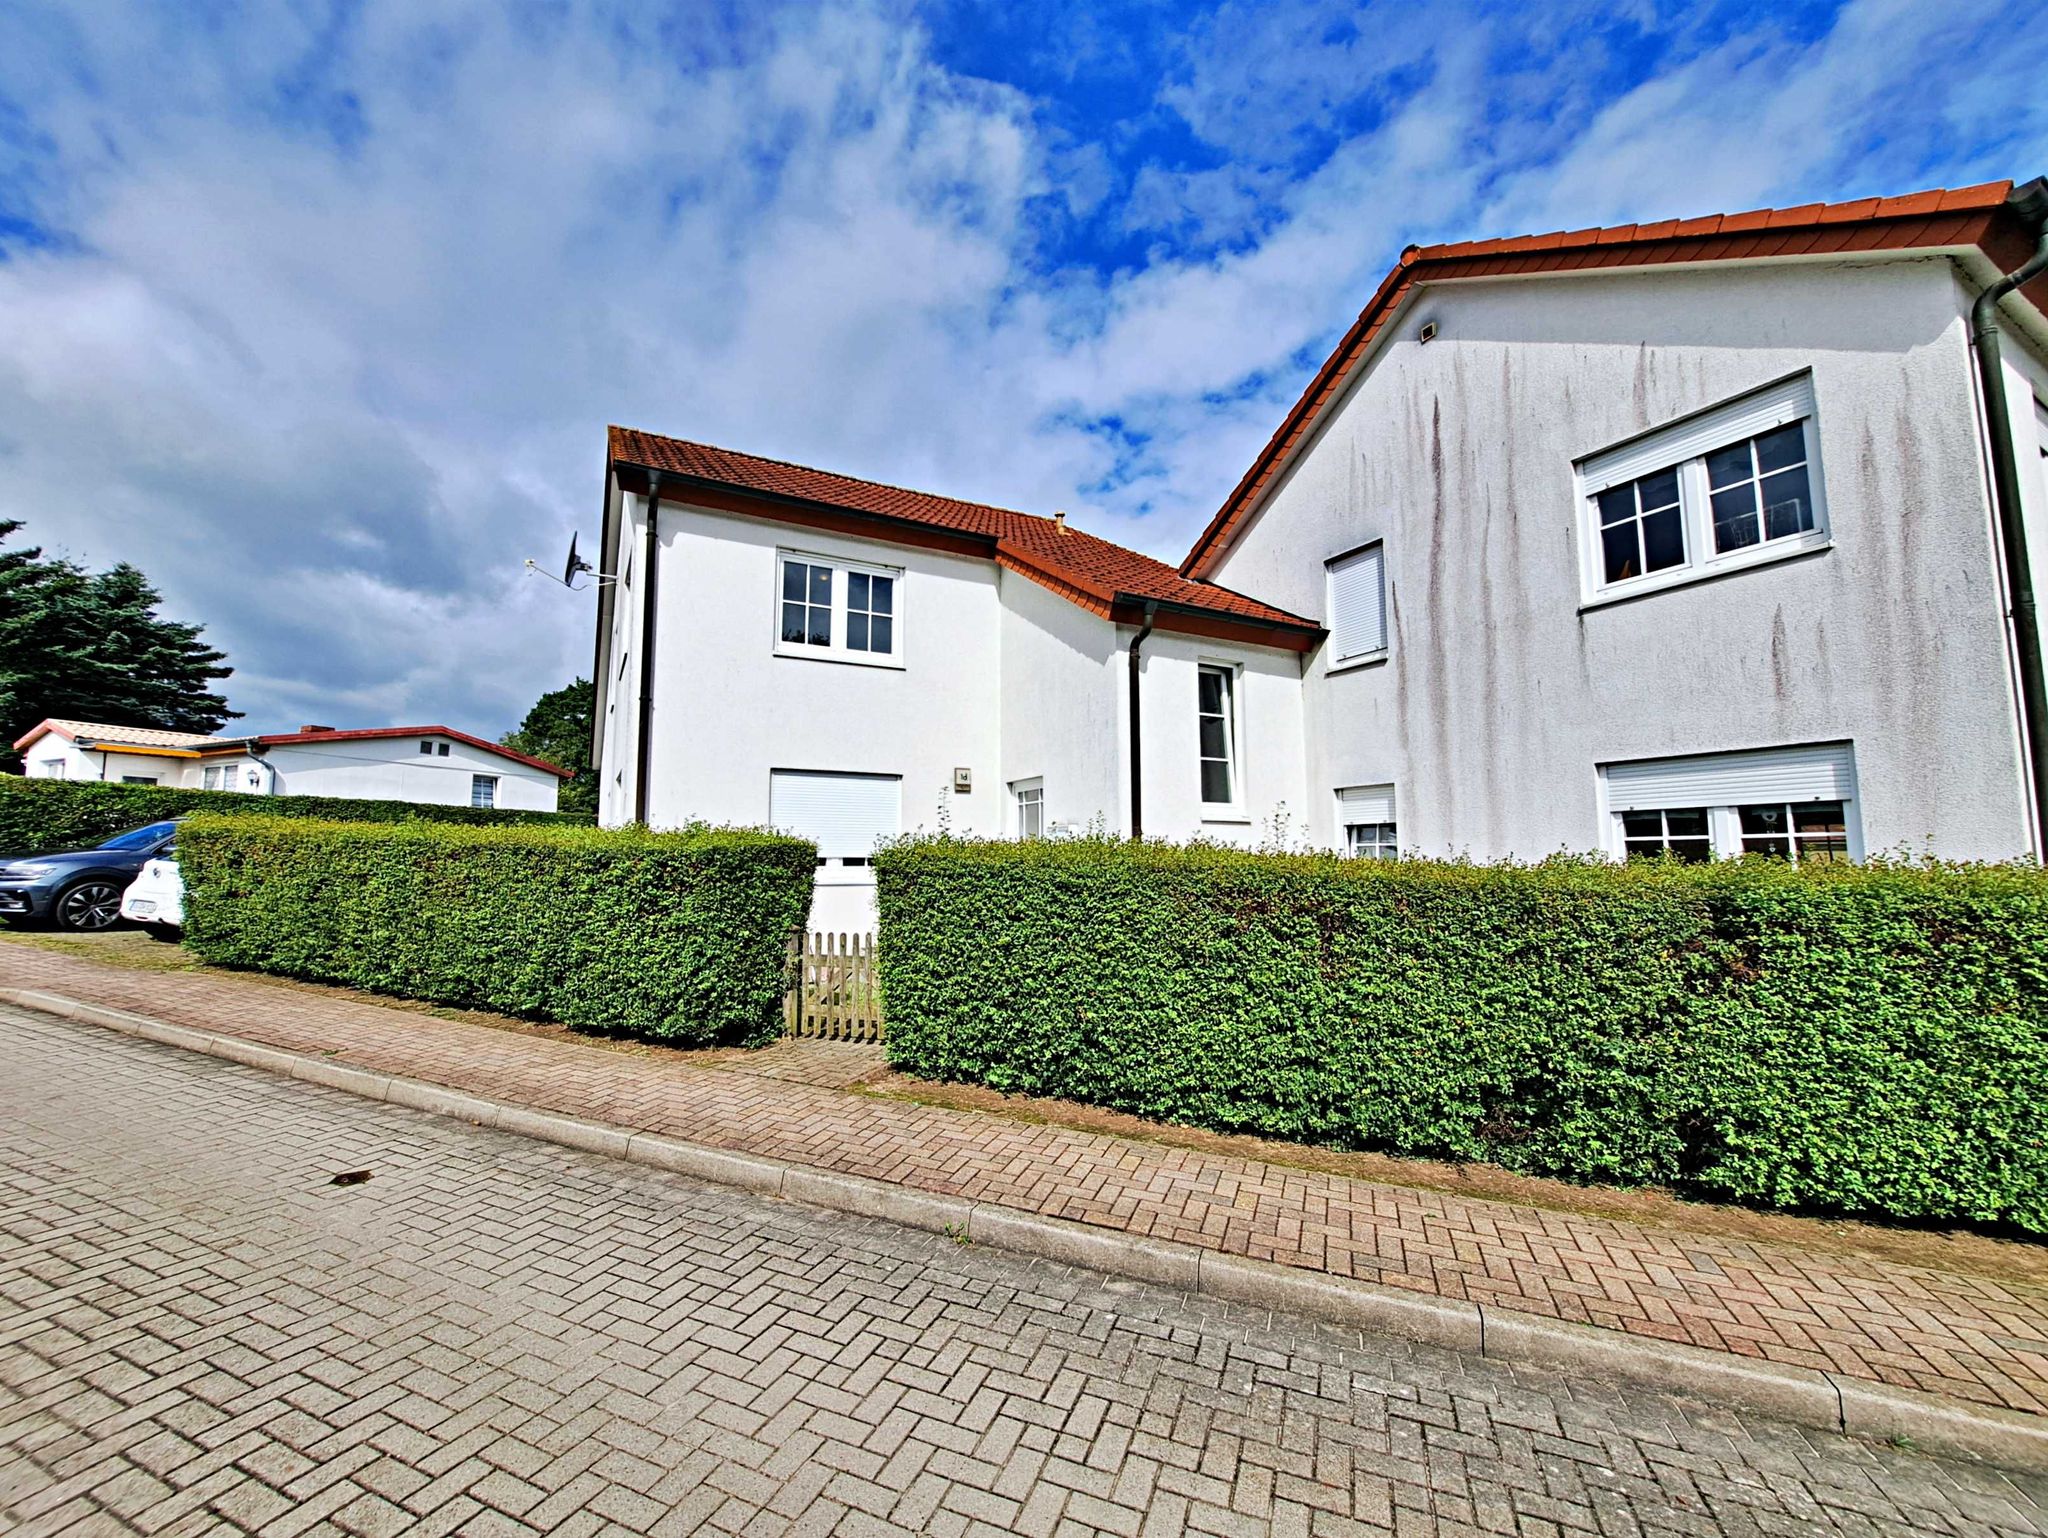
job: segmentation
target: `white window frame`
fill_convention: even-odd
[[[1689,755],[1698,759],[1739,760],[1753,756],[1762,758],[1775,752],[1818,753],[1834,747],[1847,753],[1845,777],[1830,784],[1816,784],[1803,794],[1752,789],[1715,796],[1678,796],[1634,809],[1645,811],[1705,810],[1712,858],[1737,858],[1744,853],[1740,814],[1744,806],[1777,806],[1790,808],[1841,802],[1847,860],[1859,863],[1867,856],[1861,821],[1861,800],[1853,744],[1811,744],[1782,749],[1735,750],[1725,754]],[[1633,760],[1598,767],[1600,807],[1606,824],[1606,852],[1618,861],[1628,858],[1623,810],[1612,807],[1608,771],[1644,763],[1665,764],[1664,760]]]
[[[1578,459],[1575,464],[1582,607],[1594,607],[1804,555],[1832,546],[1817,422],[1817,407],[1810,373],[1801,373]],[[1715,553],[1707,456],[1795,422],[1801,424],[1814,527],[1801,533],[1760,541],[1724,554]],[[1677,471],[1685,558],[1680,564],[1613,583],[1606,582],[1598,496],[1602,492],[1670,469]]]
[[[472,773],[469,805],[474,809],[495,809],[498,805],[497,794],[501,776],[478,773]],[[487,799],[478,801],[479,791],[487,788]]]
[[[781,548],[776,551],[771,616],[771,634],[775,656],[902,670],[904,666],[904,570],[796,548]],[[785,567],[792,562],[830,569],[833,577],[829,614],[829,645],[822,646],[782,639],[782,618]],[[852,649],[847,645],[848,625],[849,576],[859,574],[892,582],[891,650],[886,653]]]
[[[1244,778],[1241,688],[1242,664],[1234,661],[1200,660],[1197,666],[1197,756],[1196,787],[1204,821],[1241,821],[1246,800]],[[1201,710],[1200,684],[1202,676],[1212,672],[1221,675],[1225,681],[1223,719],[1226,748],[1232,795],[1228,801],[1210,801],[1202,781],[1201,767],[1211,760],[1203,753],[1200,738],[1200,723],[1206,713]]]
[[[63,756],[38,760],[44,772],[42,777],[52,779],[65,779],[67,775],[67,763]]]
[[[1389,654],[1390,632],[1385,563],[1385,545],[1383,540],[1376,540],[1341,553],[1326,560],[1325,614],[1330,619],[1331,631],[1325,671],[1330,674],[1383,662]],[[1340,573],[1367,562],[1375,566],[1378,588],[1379,631],[1377,644],[1352,652],[1343,652],[1337,625],[1336,584]]]
[[[1338,788],[1334,793],[1339,848],[1346,856],[1391,859],[1399,857],[1399,829],[1396,786],[1384,783]],[[1371,834],[1363,840],[1354,837],[1355,831],[1371,829]]]
[[[1046,826],[1044,818],[1044,784],[1042,776],[1013,781],[1009,786],[1015,838],[1042,838],[1046,836]],[[1038,825],[1034,830],[1028,826],[1034,814]]]

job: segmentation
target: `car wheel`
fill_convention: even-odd
[[[109,928],[118,920],[122,888],[114,882],[98,878],[86,878],[64,889],[58,896],[52,912],[59,928],[72,931],[97,931]]]

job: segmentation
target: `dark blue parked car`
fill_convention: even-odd
[[[163,821],[120,834],[94,849],[22,857],[0,861],[0,916],[53,922],[62,929],[97,932],[118,921],[121,896],[144,864],[174,839],[176,821]]]

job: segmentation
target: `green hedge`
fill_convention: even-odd
[[[474,828],[427,822],[376,824],[244,816],[194,816],[180,829],[179,862],[185,885],[185,944],[208,962],[690,1045],[759,1043],[778,1031],[791,936],[803,926],[810,900],[816,848],[803,841],[760,832],[696,827],[673,833],[562,828]]]
[[[14,856],[93,847],[109,837],[144,824],[194,812],[384,822],[422,820],[477,825],[591,825],[586,815],[318,796],[276,796],[0,775],[0,855]]]
[[[903,843],[878,855],[879,961],[891,1062],[915,1074],[1092,1102],[1166,1120],[1326,1144],[1487,1161],[1528,1172],[1629,1184],[1652,1183],[1744,1202],[2048,1229],[2048,877],[2036,866],[1871,865],[1803,868],[1755,860],[1696,867],[1560,860],[1532,866],[1366,861],[1090,840],[993,844],[943,839]]]

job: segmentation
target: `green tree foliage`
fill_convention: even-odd
[[[1887,863],[1810,867],[1755,860],[1692,866],[1557,860],[1533,866],[1371,861],[1095,840],[989,843],[940,839],[903,843],[878,854],[879,961],[891,1062],[919,1075],[1098,1103],[1166,1120],[1309,1142],[1487,1162],[1562,1178],[1670,1186],[1720,1199],[1941,1221],[1966,1220],[2048,1233],[2048,876],[2038,867]]]
[[[179,831],[178,858],[185,885],[186,944],[209,962],[553,1021],[588,1030],[699,1045],[761,1045],[778,1034],[794,936],[808,915],[816,853],[811,843],[761,832],[696,826],[673,833],[534,826],[489,828],[423,821],[375,824],[258,817],[194,816]]]
[[[223,653],[201,641],[201,627],[165,619],[156,612],[161,599],[142,572],[125,563],[95,574],[65,559],[45,559],[39,547],[0,548],[0,768],[19,768],[10,745],[42,718],[54,717],[195,732],[214,732],[237,714],[210,685],[231,675]],[[20,520],[0,520],[0,542],[20,531]]]
[[[595,699],[594,685],[587,679],[577,678],[568,686],[543,694],[527,714],[518,728],[500,739],[501,745],[576,771],[576,778],[562,783],[557,804],[561,811],[595,814],[597,807],[597,780],[588,766],[592,736]]]

